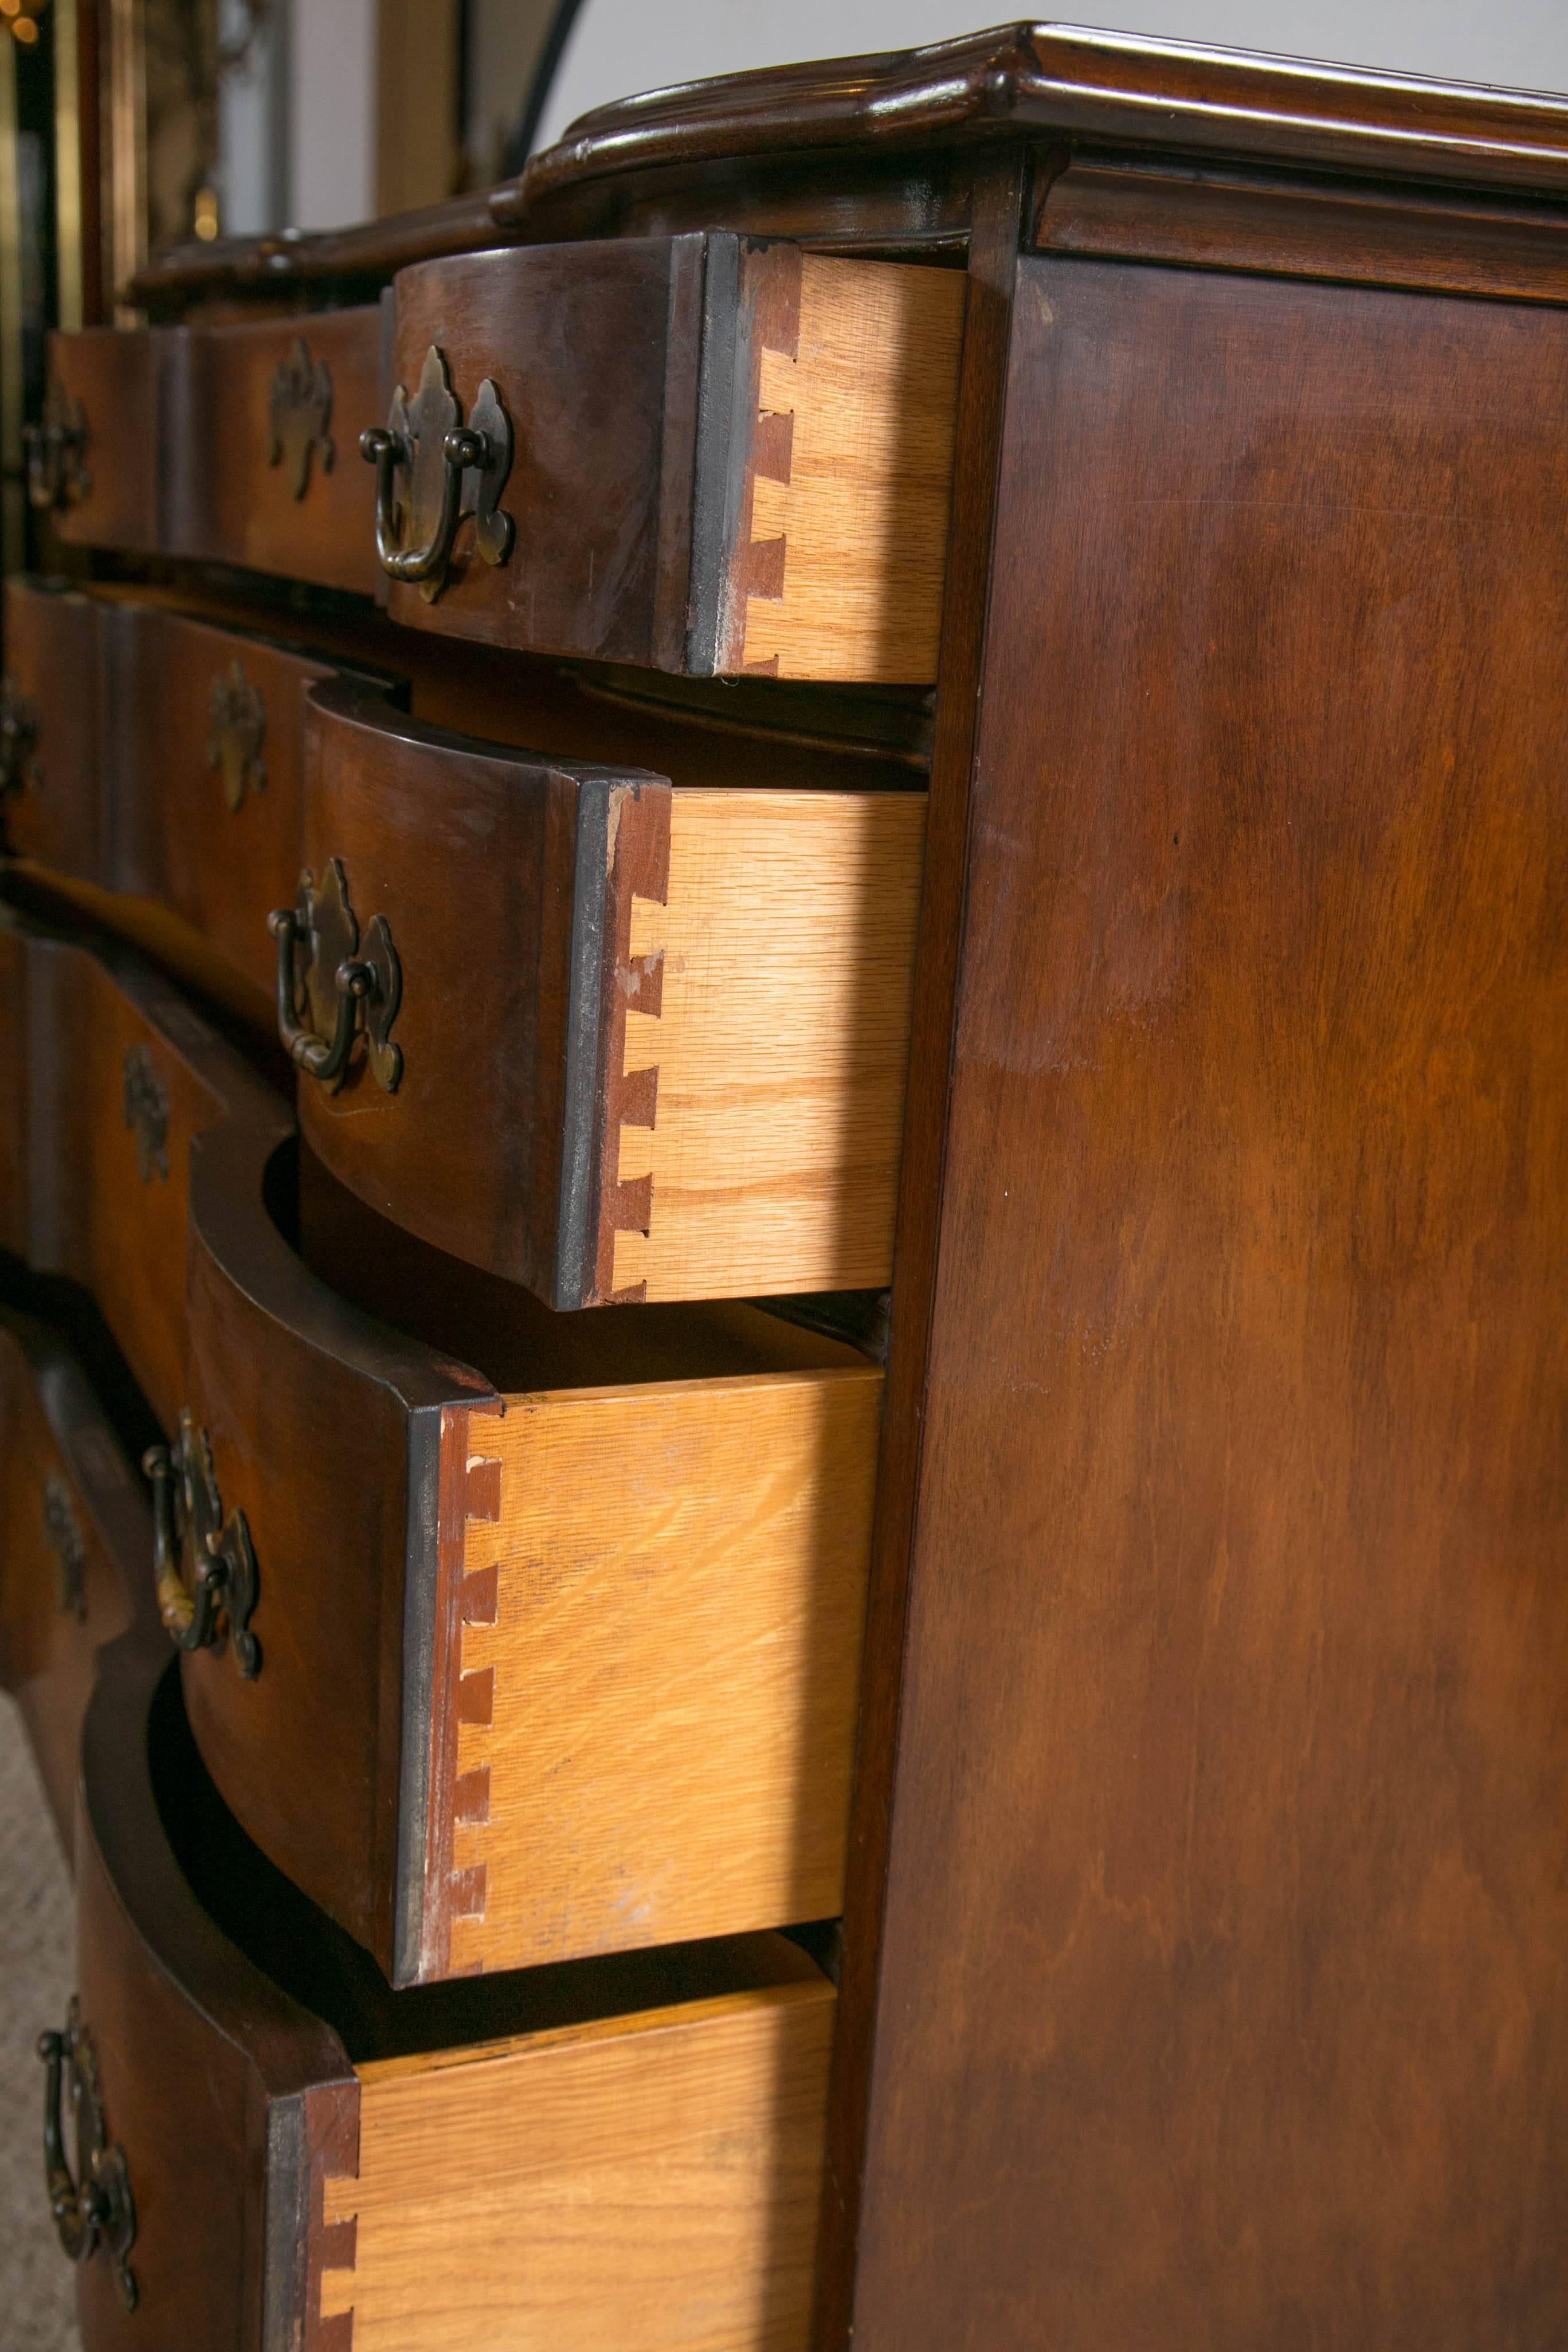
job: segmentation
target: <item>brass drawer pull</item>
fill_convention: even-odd
[[[136,2310],[139,2290],[128,2259],[136,2239],[137,2217],[122,2149],[108,2143],[95,2052],[73,1997],[64,2032],[45,2032],[39,2038],[37,2051],[46,2068],[43,2132],[46,2183],[57,2235],[63,2252],[73,2262],[85,2263],[101,2249],[111,2265],[122,2308],[129,2314]],[[68,2079],[75,2129],[76,2178],[67,2161],[60,2097]]]
[[[361,454],[376,467],[375,538],[378,559],[386,576],[399,583],[418,583],[426,601],[434,602],[443,589],[459,524],[471,514],[479,554],[490,565],[503,564],[510,552],[514,523],[497,505],[512,465],[512,429],[492,379],[482,380],[469,421],[465,427],[442,352],[433,344],[426,356],[418,393],[411,404],[401,383],[395,390],[386,428],[371,428],[361,434]],[[407,509],[401,509],[395,490],[399,469],[410,474]]]
[[[162,1622],[178,1647],[190,1653],[217,1642],[226,1618],[242,1676],[253,1680],[261,1669],[261,1648],[248,1623],[258,1600],[258,1571],[247,1523],[241,1508],[225,1516],[213,1466],[209,1440],[187,1408],[181,1415],[179,1435],[174,1447],[153,1446],[143,1456],[142,1467],[153,1488],[155,1581]]]
[[[48,511],[79,503],[89,492],[92,479],[83,461],[89,439],[86,414],[81,404],[56,377],[48,383],[41,422],[23,426],[29,502],[37,511]]]
[[[278,944],[277,1013],[279,1038],[298,1069],[337,1090],[346,1077],[355,1034],[363,1028],[371,1074],[385,1093],[395,1093],[403,1072],[403,1053],[389,1036],[402,1001],[402,969],[384,916],[371,918],[361,954],[358,921],[350,905],[342,861],[330,859],[319,891],[310,868],[301,875],[295,908],[272,911],[268,928]]]

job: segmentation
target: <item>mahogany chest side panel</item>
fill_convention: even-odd
[[[1559,310],[1199,272],[1029,258],[1017,279],[865,2185],[856,2352],[1365,2345],[1491,2352],[1568,2331],[1565,1811],[1568,1074],[1563,918],[1568,319]]]

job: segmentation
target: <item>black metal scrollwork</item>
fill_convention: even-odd
[[[185,1409],[174,1447],[153,1446],[144,1454],[142,1467],[153,1487],[155,1580],[161,1619],[177,1646],[189,1653],[218,1642],[226,1621],[242,1676],[252,1680],[261,1672],[261,1646],[248,1625],[259,1593],[257,1565],[246,1515],[237,1507],[226,1517],[214,1470],[209,1439]]]
[[[389,1035],[402,1003],[402,969],[386,919],[376,914],[366,927],[363,947],[341,859],[330,859],[319,888],[310,868],[301,875],[295,907],[273,911],[268,926],[278,945],[277,1015],[280,1040],[298,1068],[337,1092],[348,1076],[355,1037],[363,1031],[368,1067],[376,1083],[388,1094],[397,1091],[405,1057]]]
[[[51,378],[47,385],[41,421],[23,426],[29,502],[38,511],[48,511],[79,503],[90,491],[92,478],[83,461],[89,438],[85,409],[58,378]]]
[[[61,2249],[71,2261],[84,2263],[101,2251],[111,2268],[122,2306],[128,2314],[136,2310],[139,2291],[128,2260],[138,2232],[136,2212],[123,2150],[108,2140],[96,2054],[73,1997],[63,2033],[45,2032],[37,2045],[46,2070],[43,2128],[45,2173],[51,2213]],[[76,2163],[74,2178],[67,2158],[61,2101],[68,2084],[73,2113]]]
[[[0,678],[0,803],[28,790],[38,791],[42,782],[38,753],[40,729],[37,706],[21,692],[15,678],[8,673]]]
[[[222,772],[225,800],[229,811],[238,814],[249,791],[258,794],[267,789],[267,767],[261,753],[266,733],[266,707],[258,688],[246,677],[240,658],[237,656],[227,669],[212,678],[208,706],[210,730],[207,751],[207,767]]]
[[[335,460],[335,446],[328,429],[334,398],[331,373],[324,360],[312,362],[304,339],[295,337],[287,359],[278,364],[271,381],[268,398],[269,465],[283,467],[294,499],[303,499],[309,487],[313,456],[325,474],[331,470]]]
[[[361,456],[376,465],[376,549],[383,570],[395,582],[419,583],[425,600],[434,603],[445,586],[459,525],[472,517],[479,555],[489,565],[503,565],[511,551],[514,521],[498,507],[512,462],[513,432],[493,380],[483,378],[466,427],[442,352],[433,344],[426,356],[418,393],[411,403],[403,385],[395,387],[386,428],[371,428],[360,436]],[[399,472],[409,477],[406,507],[396,497]]]

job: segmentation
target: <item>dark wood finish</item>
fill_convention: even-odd
[[[209,1436],[220,1492],[246,1513],[259,1568],[259,1597],[252,1623],[263,1654],[259,1675],[243,1682],[231,1656],[199,1652],[184,1660],[186,1696],[195,1736],[219,1790],[264,1852],[394,1973],[405,1591],[433,1580],[433,1495],[444,1408],[489,1396],[488,1381],[358,1317],[306,1269],[268,1216],[263,1192],[277,1133],[237,1125],[211,1135],[194,1161],[187,1307],[190,1362],[187,1402]]]
[[[301,1129],[326,1165],[374,1207],[441,1248],[531,1287],[555,1307],[589,1304],[596,1294],[594,1202],[605,1118],[600,1019],[602,945],[612,878],[605,849],[610,803],[647,790],[663,800],[668,827],[668,787],[649,777],[564,770],[391,714],[349,687],[326,687],[309,698],[303,861],[319,877],[340,858],[362,932],[374,914],[385,917],[404,970],[403,996],[394,1033],[405,1057],[397,1092],[384,1093],[358,1053],[340,1090],[300,1077]]]
[[[27,1159],[11,1221],[22,1254],[37,1272],[65,1274],[89,1289],[162,1424],[172,1431],[185,1396],[184,1280],[189,1149],[194,1136],[222,1117],[247,1114],[268,1126],[275,1140],[289,1129],[288,1110],[171,987],[132,953],[107,940],[51,934],[5,911],[0,917],[14,982],[5,992],[18,1024],[5,1039],[4,1059],[20,1073]],[[133,1056],[161,1094],[165,1124],[150,1158],[128,1109],[128,1066]]]
[[[374,473],[359,457],[359,434],[384,420],[380,309],[374,305],[333,312],[205,328],[190,338],[192,444],[180,480],[182,503],[167,520],[167,552],[282,573],[324,586],[374,595],[380,581],[374,543]],[[313,454],[303,497],[295,497],[287,463],[272,464],[269,401],[275,372],[289,363],[297,340],[304,342],[310,363],[328,368],[331,380],[331,467]]]
[[[1568,2152],[1568,1895],[1554,1859],[1568,1795],[1563,1201],[1565,1197],[1562,740],[1567,320],[1560,313],[1234,277],[1038,259],[1023,264],[1016,308],[889,1870],[855,2328],[857,2351],[1279,2343],[1510,2348],[1568,2330],[1568,2249],[1556,2210]]]
[[[100,782],[104,747],[100,740],[102,635],[102,609],[93,599],[61,583],[11,577],[5,583],[5,655],[6,674],[31,707],[37,729],[34,774],[0,804],[6,849],[89,881],[103,879],[106,861],[106,819]]]
[[[500,241],[487,191],[482,189],[444,204],[324,232],[290,229],[252,237],[190,243],[167,248],[148,262],[131,283],[132,299],[154,312],[195,297],[221,293],[225,306],[246,296],[282,310],[291,289],[303,282],[326,286],[338,299],[363,300],[371,290],[388,283],[397,269],[426,258],[487,248]]]
[[[38,717],[37,777],[4,806],[9,845],[18,856],[121,896],[156,899],[272,1000],[277,954],[266,927],[268,911],[292,898],[300,865],[302,689],[336,674],[331,664],[251,632],[221,627],[134,595],[84,594],[63,584],[17,577],[5,583],[8,672]],[[246,687],[261,698],[260,772],[247,772],[240,807],[228,805],[213,707],[214,692],[237,668]],[[384,628],[372,642],[384,655],[390,650]]]
[[[531,158],[520,180],[493,192],[490,207],[500,226],[527,226],[561,194],[634,171],[825,149],[876,153],[992,138],[1026,129],[1104,143],[1141,142],[1277,162],[1559,193],[1568,184],[1568,104],[1560,100],[1063,26],[1016,24],[924,48],[812,62],[689,84],[618,101],[581,118],[559,144]]]
[[[140,1577],[150,1538],[144,1493],[112,1438],[74,1360],[54,1332],[28,1318],[0,1307],[0,1517],[5,1531],[0,1556],[0,1681],[17,1701],[38,1763],[51,1812],[68,1856],[73,1845],[79,1742],[99,1648],[127,1629],[134,1605],[145,1619],[150,1591],[124,1582],[126,1569]]]
[[[132,2352],[147,2341],[268,2352],[274,2344],[320,2345],[306,2301],[306,2238],[293,2247],[292,2214],[310,2211],[312,2160],[330,2116],[357,2117],[358,2087],[338,2034],[263,1973],[201,1906],[170,1844],[163,1804],[180,1766],[184,1805],[214,1833],[206,1864],[242,1913],[280,1900],[278,1889],[250,1877],[230,1831],[201,1802],[200,1770],[183,1731],[166,1643],[150,1633],[125,1639],[107,1654],[84,1733],[79,1853],[78,1996],[98,2061],[108,2134],[124,2151],[138,2226],[130,2259],[138,2291],[137,2310],[125,2314],[105,2262],[92,2259],[79,2273],[79,2313],[85,2352]],[[284,1890],[282,1916],[303,1941],[311,1924]],[[297,1965],[308,1975],[312,1956],[306,1945]]]
[[[996,140],[1029,131],[1057,149],[1152,143],[1178,152],[1553,195],[1568,185],[1568,112],[1563,100],[1145,39],[1090,29],[1017,23],[927,48],[820,61],[688,85],[620,101],[584,117],[556,146],[532,158],[519,181],[451,205],[325,234],[193,244],[159,256],[138,275],[134,298],[163,315],[201,299],[270,299],[306,284],[362,294],[414,263],[508,241],[729,226],[750,234],[931,242],[966,232],[973,157]]]
[[[899,1746],[904,1639],[938,1247],[971,812],[994,531],[1001,426],[1017,249],[1027,177],[1026,156],[1018,148],[994,157],[976,189],[974,236],[970,250],[952,533],[944,595],[937,728],[928,806],[928,838],[895,1248],[890,1329],[845,1906],[843,1963],[830,2098],[815,2340],[826,2351],[847,2341],[853,2325],[862,2178],[881,1966],[892,1788]]]
[[[155,551],[160,543],[159,488],[163,436],[170,403],[170,370],[177,371],[183,337],[179,330],[132,331],[95,326],[72,332],[52,331],[48,338],[48,372],[84,411],[88,436],[83,461],[91,480],[80,500],[54,509],[52,521],[60,540],[70,543],[136,551]]]
[[[296,1255],[268,1206],[289,1209],[290,1179],[268,1129],[233,1121],[205,1135],[192,1154],[188,1402],[210,1439],[221,1493],[247,1514],[260,1574],[254,1623],[264,1664],[252,1683],[216,1651],[184,1660],[187,1705],[203,1754],[224,1797],[264,1852],[405,1985],[441,1973],[450,1830],[438,1817],[456,1784],[432,1766],[452,1727],[443,1713],[437,1633],[462,1578],[459,1548],[441,1542],[440,1496],[482,1444],[468,1424],[499,1409],[499,1392],[757,1371],[852,1358],[750,1307],[605,1309],[570,1318],[397,1233],[306,1158],[298,1209],[304,1255]]]
[[[1087,257],[1123,258],[1559,303],[1568,300],[1568,256],[1563,249],[1561,209],[1360,187],[1249,178],[1214,168],[1133,159],[1084,160],[1047,182],[1036,211],[1035,243],[1039,249]]]
[[[501,502],[515,522],[514,550],[504,566],[480,562],[465,525],[448,583],[437,603],[426,604],[418,588],[392,586],[388,611],[400,622],[538,651],[585,655],[677,670],[685,666],[691,565],[691,507],[710,240],[696,236],[528,248],[429,262],[398,274],[392,374],[414,396],[428,347],[440,348],[465,418],[485,377],[494,379],[516,430],[517,448]]]
[[[85,1726],[79,1822],[79,1984],[82,2017],[97,2053],[108,2136],[123,2149],[138,2216],[131,2263],[140,2295],[135,2314],[123,2313],[104,2262],[91,2259],[79,2273],[79,2307],[84,2352],[133,2352],[140,2344],[202,2347],[202,2352],[342,2352],[353,2342],[352,2320],[321,2321],[320,2276],[353,2256],[353,2224],[325,2226],[323,2184],[359,2169],[360,2063],[429,2053],[433,2071],[473,2043],[581,2025],[815,1975],[812,1960],[774,1936],[737,1937],[395,1997],[371,1963],[264,1860],[223,1810],[194,1746],[164,1650],[130,1635],[106,1652]]]
[[[178,915],[270,997],[274,990],[276,951],[266,927],[269,909],[292,900],[300,862],[303,691],[332,673],[329,666],[299,651],[147,606],[133,604],[105,607],[114,652],[112,751],[104,770],[110,840],[106,877],[116,891],[156,898]],[[239,809],[228,806],[221,768],[214,761],[213,691],[236,667],[263,704],[263,785],[248,782]]]

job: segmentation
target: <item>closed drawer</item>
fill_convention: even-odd
[[[5,728],[0,742],[0,812],[6,850],[85,881],[103,883],[109,871],[106,803],[102,787],[104,682],[101,675],[104,608],[96,599],[58,584],[12,578],[5,582],[5,675],[0,689]]]
[[[72,1845],[79,1740],[99,1647],[123,1631],[131,1618],[131,1591],[123,1578],[141,1575],[150,1525],[143,1490],[106,1429],[79,1369],[61,1339],[37,1320],[0,1308],[0,1680],[18,1701],[39,1764],[48,1802],[68,1853]]]
[[[194,1136],[223,1118],[243,1113],[277,1141],[290,1129],[287,1107],[258,1080],[167,982],[114,942],[58,935],[0,908],[0,1068],[6,1072],[22,1150],[0,1155],[5,1177],[3,1223],[15,1249],[38,1272],[64,1274],[89,1290],[161,1423],[173,1431],[185,1391],[185,1265],[190,1143]]]
[[[293,944],[283,941],[283,1024],[305,1071],[300,1087],[302,1130],[326,1165],[373,1206],[435,1244],[531,1288],[555,1307],[884,1286],[889,1279],[925,820],[924,793],[773,791],[737,789],[675,788],[655,775],[543,761],[435,730],[338,684],[313,689],[307,706],[302,890]],[[361,1013],[363,1034],[340,1069],[325,1055],[345,1010],[334,977],[352,951],[380,974]]]
[[[115,892],[153,899],[180,916],[232,966],[271,994],[277,959],[266,929],[268,910],[293,894],[300,859],[303,688],[335,673],[300,649],[130,598],[89,595],[23,577],[5,583],[7,761],[1,774],[7,844],[16,855]]]
[[[417,264],[395,279],[393,407],[386,423],[382,533],[392,568],[391,611],[400,621],[517,646],[710,675],[927,683],[935,678],[953,447],[964,279],[959,271],[804,255],[796,248],[716,234],[500,250]],[[448,470],[442,437],[457,425],[479,436],[461,500],[474,517],[447,543],[439,528]]]
[[[107,1654],[83,1740],[78,1988],[61,2072],[90,2083],[106,2156],[96,2175],[110,2201],[100,2242],[78,2269],[83,2352],[185,2346],[218,2352],[353,2347],[354,2352],[489,2352],[500,2342],[521,2352],[805,2352],[823,2165],[833,1988],[804,1951],[773,1935],[399,1998],[246,1842],[218,1804],[191,1745],[174,1684],[145,1646],[127,1639]]]
[[[50,336],[48,407],[54,438],[35,450],[33,494],[68,541],[237,565],[370,596],[377,589],[373,477],[358,454],[358,436],[383,414],[379,308],[367,307],[293,319],[135,331],[92,329]]]
[[[360,434],[378,420],[382,405],[380,310],[375,306],[191,331],[189,341],[191,433],[184,465],[174,467],[166,552],[228,563],[343,590],[374,594],[379,583],[374,540],[374,484],[357,449]]]
[[[566,1318],[410,1241],[370,1214],[306,1156],[297,1199],[266,1137],[233,1122],[207,1132],[193,1151],[189,1423],[216,1478],[218,1515],[243,1512],[257,1570],[258,1665],[209,1650],[184,1658],[187,1701],[199,1745],[226,1801],[271,1858],[406,1984],[837,1915],[842,1891],[881,1374],[858,1352],[745,1307],[617,1309]],[[268,1204],[300,1228],[309,1265],[285,1238]],[[405,1338],[350,1305],[351,1297],[421,1336]]]
[[[48,335],[48,380],[42,429],[29,439],[29,495],[35,506],[51,513],[55,530],[68,542],[153,553],[163,546],[162,498],[167,466],[163,445],[174,436],[188,335],[182,329],[130,331],[97,327]]]

